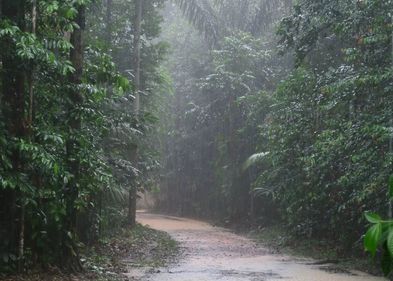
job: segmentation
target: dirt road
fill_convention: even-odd
[[[225,229],[214,227],[206,223],[193,220],[139,212],[137,220],[141,223],[156,229],[166,231],[179,242],[184,252],[178,263],[167,268],[163,268],[150,273],[143,270],[131,272],[135,280],[158,281],[209,281],[213,280],[234,281],[274,281],[278,280],[299,281],[381,281],[386,279],[369,276],[360,272],[334,273],[321,269],[321,266],[314,265],[312,260],[299,259],[292,257],[272,254],[266,249],[246,238],[232,233]]]

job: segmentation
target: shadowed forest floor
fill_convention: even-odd
[[[131,268],[147,267],[154,268],[164,266],[176,257],[178,248],[176,242],[170,238],[168,234],[164,232],[148,228],[138,224],[136,227],[131,230],[126,228],[121,229],[115,236],[102,240],[81,255],[81,260],[85,268],[85,272],[76,274],[68,274],[62,272],[56,268],[50,268],[42,270],[32,271],[23,275],[17,275],[6,277],[0,277],[1,281],[120,281],[129,280],[126,276]]]

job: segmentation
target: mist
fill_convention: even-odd
[[[75,274],[84,280],[238,280],[361,280],[383,280],[391,277],[393,262],[392,199],[393,112],[392,93],[393,38],[392,1],[312,0],[87,0],[81,1],[1,0],[0,6],[0,241],[0,280],[11,280],[62,280]]]

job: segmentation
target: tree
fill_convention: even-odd
[[[16,45],[11,38],[7,38],[4,43],[5,51],[2,60],[4,72],[2,84],[3,86],[3,106],[2,111],[5,117],[9,122],[7,126],[9,136],[16,138],[26,138],[28,134],[27,121],[24,116],[25,109],[25,105],[24,101],[26,93],[25,85],[26,77],[26,73],[21,60],[15,61],[16,55]],[[10,206],[11,214],[10,221],[11,233],[18,239],[10,242],[11,247],[18,245],[18,268],[21,272],[23,269],[24,249],[25,207],[23,187],[19,184],[8,195],[11,199]],[[7,2],[2,5],[2,16],[7,18],[15,23],[15,27],[21,30],[25,29],[25,17],[26,5],[25,1],[14,1],[13,3]],[[11,153],[11,161],[10,165],[12,173],[16,174],[24,172],[24,164],[20,154],[20,150],[16,146]],[[13,220],[17,218],[18,225],[15,225]]]
[[[134,113],[137,121],[139,120],[140,108],[140,97],[141,85],[140,81],[141,63],[141,57],[140,53],[141,43],[140,44],[141,37],[141,33],[142,13],[143,9],[142,0],[135,0],[135,9],[136,15],[135,20],[134,43],[134,52],[133,56],[134,66],[134,90],[135,94],[134,109]],[[136,211],[137,191],[137,187],[135,186],[130,188],[129,201],[129,211],[128,215],[131,227],[135,226],[136,222]],[[137,146],[133,152],[133,161],[137,163]]]
[[[122,225],[123,217],[119,215],[127,204],[125,186],[138,185],[137,180],[133,175],[136,170],[126,154],[138,139],[141,144],[139,157],[141,178],[148,180],[154,175],[154,169],[145,167],[156,160],[143,138],[149,131],[153,131],[156,120],[149,112],[154,110],[155,103],[153,98],[139,115],[139,123],[130,108],[133,103],[130,78],[128,71],[132,65],[132,23],[123,20],[135,12],[122,1],[108,1],[107,6],[102,3],[86,1],[1,1],[0,36],[1,59],[0,70],[0,154],[0,272],[13,272],[19,267],[20,271],[35,266],[57,265],[64,269],[81,270],[78,254],[83,242],[86,247]],[[162,60],[166,49],[162,43],[151,43],[160,33],[159,9],[162,1],[146,1],[147,21],[140,27],[147,39],[141,43],[140,54],[145,58],[142,63],[145,71],[140,75],[141,88],[148,87],[152,93],[159,92],[161,80],[157,67]],[[90,28],[97,25],[109,28]]]
[[[77,214],[76,203],[79,194],[79,177],[81,172],[80,163],[80,146],[78,138],[81,132],[82,126],[82,121],[80,113],[81,108],[84,102],[84,98],[81,92],[81,88],[83,72],[84,58],[84,41],[85,13],[86,7],[84,3],[77,5],[77,14],[75,20],[77,27],[71,34],[70,42],[73,47],[70,52],[70,61],[74,69],[73,73],[69,75],[70,88],[69,93],[69,107],[68,111],[69,117],[69,137],[66,143],[66,150],[68,163],[72,177],[65,189],[66,211],[66,220],[64,233],[68,235],[64,239],[65,243],[64,250],[65,250],[64,257],[66,257],[66,263],[70,263],[73,268],[74,252],[75,245],[69,248],[69,244],[73,244],[73,240],[66,242],[71,237],[67,233],[76,233]],[[76,261],[79,263],[78,257]]]

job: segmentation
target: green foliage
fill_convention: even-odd
[[[279,220],[295,235],[333,240],[342,253],[358,250],[356,242],[364,231],[363,211],[370,211],[365,217],[373,225],[365,235],[364,246],[375,257],[380,251],[384,272],[390,272],[393,246],[390,221],[384,221],[374,213],[385,213],[390,202],[383,187],[389,177],[389,197],[393,195],[392,152],[392,44],[391,1],[310,0],[288,1],[243,0],[229,1],[176,1],[181,10],[169,3],[165,8],[166,28],[163,36],[171,43],[172,53],[168,62],[163,62],[170,45],[159,41],[164,0],[144,0],[141,51],[141,99],[143,108],[138,119],[132,111],[134,100],[132,80],[133,66],[132,53],[135,10],[129,1],[8,1],[3,1],[0,21],[1,77],[0,140],[0,268],[11,272],[30,260],[35,264],[59,264],[67,252],[76,261],[81,242],[91,244],[113,224],[120,227],[128,189],[160,190],[160,205],[167,210],[182,214],[215,217],[227,220],[247,220],[264,224]],[[83,61],[77,61],[78,42],[74,38],[84,29]],[[196,30],[178,16],[182,13],[188,18]],[[84,8],[86,12],[86,28],[82,19]],[[206,42],[196,31],[203,32]],[[17,246],[24,244],[22,253]]]
[[[123,57],[131,57],[132,35],[128,32],[133,29],[133,6],[120,1],[115,1],[111,16],[118,22],[126,22],[126,26],[113,24],[108,33],[117,40],[107,42],[108,29],[111,23],[99,16],[106,14],[106,5],[100,1],[2,1],[0,16],[0,47],[3,51],[0,60],[0,185],[0,272],[8,272],[41,265],[53,265],[78,271],[79,248],[93,243],[116,225],[121,228],[124,218],[121,214],[127,198],[126,191],[131,186],[141,186],[141,178],[148,179],[156,176],[157,157],[147,145],[142,148],[138,170],[129,150],[137,143],[143,143],[149,131],[154,131],[157,120],[151,112],[155,110],[155,95],[162,83],[158,67],[167,50],[164,43],[151,43],[160,33],[160,20],[159,11],[162,1],[149,1],[145,7],[145,15],[143,56],[144,72],[143,79],[146,90],[146,110],[138,121],[131,109],[133,102],[133,87],[128,70],[132,67],[131,62]],[[82,43],[83,59],[72,55],[78,48],[69,42]],[[81,29],[83,33],[84,42],[77,42],[74,37]],[[102,29],[84,28],[85,23],[88,28],[101,25]],[[86,9],[86,22],[80,17]]]
[[[383,271],[386,276],[390,275],[393,270],[393,220],[389,219],[390,220],[383,220],[378,214],[369,212],[365,212],[364,215],[369,224],[371,225],[364,236],[363,241],[365,250],[371,254],[374,259],[378,250],[381,252],[379,258],[381,261],[381,267]],[[393,198],[390,194],[389,197],[391,201]],[[390,179],[389,181],[389,192],[390,190]]]
[[[161,207],[176,213],[235,219],[247,217],[251,196],[250,186],[256,175],[256,168],[245,170],[239,169],[251,154],[255,153],[260,138],[257,127],[264,118],[271,103],[269,91],[283,76],[284,70],[278,66],[284,62],[286,58],[277,58],[273,52],[274,41],[271,34],[258,38],[245,31],[232,30],[232,34],[221,38],[212,51],[208,49],[209,44],[204,43],[199,36],[192,31],[179,20],[171,20],[177,17],[176,12],[172,11],[168,19],[168,41],[174,41],[174,53],[171,57],[169,66],[174,76],[175,91],[174,98],[170,98],[171,106],[168,110],[171,117],[167,122],[169,127],[163,137],[165,141],[162,149],[165,156],[163,171],[164,177],[160,184],[164,199]],[[234,11],[229,3],[227,7],[214,4],[214,13],[218,12],[223,17]],[[196,9],[191,13],[197,13],[199,8],[194,6],[197,2],[183,3],[183,9]],[[189,34],[190,39],[186,41],[179,40],[178,33]],[[203,2],[204,8],[208,9],[208,3]],[[188,16],[192,11],[185,11]],[[250,5],[250,13],[254,12]],[[237,6],[242,4],[235,1]],[[201,28],[197,23],[197,28]]]
[[[390,60],[390,42],[386,36],[391,36],[392,27],[374,18],[375,14],[386,15],[387,3],[378,3],[354,6],[351,1],[327,2],[300,1],[295,6],[293,15],[282,21],[279,34],[286,48],[295,48],[298,67],[292,75],[279,87],[274,96],[275,102],[268,137],[271,141],[266,150],[270,152],[271,168],[264,171],[258,181],[258,185],[274,188],[276,200],[281,203],[285,218],[297,233],[329,238],[351,244],[359,237],[362,231],[362,223],[358,216],[366,209],[384,211],[387,205],[381,187],[389,174],[391,159],[390,154],[386,156],[390,135],[390,124],[391,104],[386,94],[391,90],[389,86]],[[359,40],[370,36],[378,38],[378,43]],[[342,219],[350,223],[339,226]],[[378,234],[378,226],[374,231]]]
[[[391,13],[392,1],[302,1],[272,1],[271,7],[264,1],[205,1],[203,5],[194,1],[182,1],[183,13],[191,19],[197,29],[214,36],[209,26],[200,26],[201,19],[212,18],[210,22],[221,33],[216,44],[195,43],[201,39],[187,28],[173,28],[171,40],[184,47],[175,49],[171,64],[175,79],[175,97],[170,127],[165,152],[168,156],[165,162],[162,205],[173,212],[238,220],[258,219],[263,224],[274,220],[286,225],[293,235],[334,241],[340,254],[360,253],[361,248],[357,242],[364,231],[363,213],[367,210],[378,213],[385,213],[389,204],[383,187],[391,174],[392,160],[391,144],[393,104],[390,97],[392,90],[392,32]],[[367,236],[369,250],[375,253],[376,239],[387,239],[384,226],[376,225]],[[265,6],[253,10],[263,22],[258,30],[253,30],[247,22],[253,21],[252,13],[242,13],[242,18],[235,16],[242,11],[246,11],[258,2]],[[191,43],[175,41],[174,34],[189,34]],[[388,194],[392,194],[393,183],[390,177]],[[280,18],[276,36],[273,26]]]

